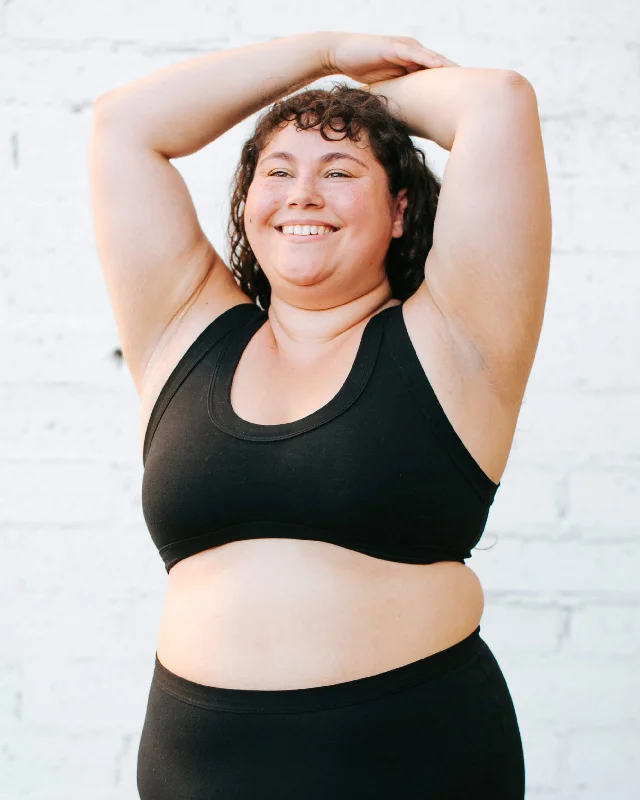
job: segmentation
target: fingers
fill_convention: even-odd
[[[447,66],[458,66],[435,51],[423,47],[418,41],[414,42],[396,42],[396,52],[401,60],[411,62],[418,65],[417,70],[421,67],[431,68],[435,68]]]

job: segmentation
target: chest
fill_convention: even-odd
[[[357,336],[330,354],[295,361],[279,358],[274,347],[269,344],[266,324],[251,340],[243,352],[233,375],[230,392],[230,401],[234,412],[242,419],[259,425],[285,425],[311,415],[329,404],[343,387],[351,371],[358,348]]]
[[[242,419],[258,425],[282,425],[309,416],[327,405],[339,393],[350,373],[358,347],[358,335],[330,355],[307,362],[287,363],[278,358],[263,328],[253,337],[244,350],[233,375],[230,392],[230,402],[234,412]],[[505,406],[490,389],[484,376],[473,373],[465,359],[444,331],[438,331],[431,320],[429,339],[421,335],[420,325],[415,325],[408,314],[407,329],[421,367],[428,379],[443,411],[463,444],[491,480],[498,484],[504,471],[513,440],[517,416],[513,409]]]

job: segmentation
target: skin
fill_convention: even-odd
[[[326,358],[328,342],[340,343],[344,336],[387,304],[393,298],[384,267],[386,253],[392,239],[403,235],[403,215],[407,204],[405,188],[394,199],[389,192],[386,172],[376,158],[364,136],[358,144],[349,140],[325,141],[318,129],[298,130],[292,122],[275,134],[261,154],[245,203],[245,227],[250,245],[272,288],[269,322],[279,351],[292,360],[321,351]],[[281,234],[274,226],[286,220],[308,218],[326,221],[340,228],[338,232],[313,243],[296,241]],[[320,157],[331,152],[341,152],[359,159],[362,164],[347,158],[321,164]],[[279,151],[291,152],[293,160],[269,156]]]
[[[481,585],[472,570],[457,561],[423,565],[386,561],[320,541],[273,538],[258,538],[209,549],[177,563],[171,570],[158,638],[158,658],[169,670],[197,683],[230,688],[276,690],[326,685],[377,674],[417,660],[457,643],[477,627],[484,606]],[[273,289],[267,320],[245,348],[233,378],[230,404],[241,418],[267,425],[300,418],[327,403],[342,384],[354,360],[364,325],[373,314],[401,302],[392,296],[383,263],[392,238],[401,236],[406,200],[404,189],[394,198],[389,193],[386,173],[365,142],[325,141],[317,130],[298,131],[292,122],[275,135],[261,154],[245,204],[245,225],[250,244]],[[341,230],[317,241],[287,239],[273,227],[289,219],[323,219]],[[321,165],[319,158],[335,150],[356,156],[364,165],[346,159]],[[276,150],[293,153],[293,160],[267,159]]]

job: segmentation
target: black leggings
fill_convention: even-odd
[[[496,800],[523,800],[525,787],[524,758],[516,714],[507,685],[496,659],[479,634],[480,626],[471,635],[451,647],[420,660],[379,674],[332,685],[290,690],[243,690],[200,685],[173,674],[156,659],[138,754],[137,783],[141,800],[304,800],[398,800],[405,797],[426,800],[470,800],[475,797]]]

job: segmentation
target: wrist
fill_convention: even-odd
[[[339,72],[335,65],[335,53],[338,41],[343,34],[337,31],[321,31],[317,33],[319,63],[322,76],[327,76],[339,74]]]

